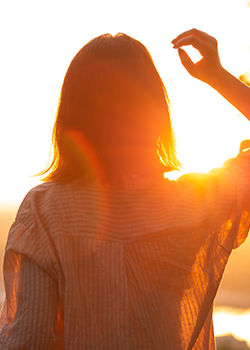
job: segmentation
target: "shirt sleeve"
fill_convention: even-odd
[[[250,226],[250,152],[249,150],[245,152],[241,151],[237,157],[227,160],[221,169],[213,169],[210,173],[218,176],[221,185],[222,191],[220,198],[220,210],[218,210],[217,219],[219,221],[218,232],[218,241],[227,251],[238,247],[246,240]],[[224,209],[225,207],[229,208],[226,212]],[[226,221],[226,215],[228,216]]]
[[[244,242],[247,237],[250,225],[250,151],[240,152],[237,157],[227,160],[221,168],[212,169],[208,174],[191,173],[182,176],[178,181],[184,181],[189,189],[189,200],[191,209],[190,216],[195,210],[195,204],[202,220],[207,221],[219,245],[225,249],[229,253],[234,249],[238,247]]]
[[[0,349],[10,350],[21,349],[60,349],[63,342],[63,325],[61,308],[59,303],[58,282],[56,271],[56,259],[47,234],[37,213],[36,207],[34,203],[33,195],[34,191],[26,196],[19,209],[16,218],[11,228],[8,237],[5,252],[3,270],[5,289],[5,297],[0,315]]]
[[[45,271],[24,255],[18,254],[9,249],[5,254],[4,265],[4,276],[6,293],[0,318],[0,348],[5,350],[26,349],[59,349],[62,341],[60,335],[57,331],[57,326],[59,306],[57,282]]]

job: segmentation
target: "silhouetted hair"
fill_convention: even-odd
[[[52,146],[53,150],[48,167],[39,174],[43,176],[43,181],[69,181],[82,176],[87,183],[94,180],[100,176],[111,180],[128,174],[137,175],[145,174],[161,163],[165,166],[161,172],[177,169],[181,166],[176,156],[175,141],[171,124],[169,100],[163,83],[146,48],[138,41],[124,34],[120,33],[114,36],[107,34],[97,37],[85,45],[76,55],[72,61],[66,73],[61,92],[52,138]]]

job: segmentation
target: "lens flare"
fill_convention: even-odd
[[[93,179],[101,179],[105,178],[104,175],[104,170],[101,164],[99,157],[94,148],[85,136],[80,131],[75,129],[67,130],[63,135],[63,140],[68,149],[77,165],[78,169],[80,169],[81,173],[83,177],[90,173]]]

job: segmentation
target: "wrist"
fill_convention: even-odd
[[[230,74],[220,65],[219,65],[216,70],[214,70],[212,74],[211,73],[207,79],[206,83],[213,88],[218,91],[219,90],[226,84],[228,78],[228,74]]]

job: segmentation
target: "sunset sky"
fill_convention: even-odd
[[[1,52],[0,59],[0,93],[1,97],[0,110],[0,211],[20,202],[29,189],[40,183],[38,179],[28,177],[44,169],[49,156],[52,128],[63,78],[69,63],[80,48],[95,36],[109,32],[113,34],[123,32],[141,41],[149,50],[164,82],[170,98],[173,112],[173,123],[177,139],[178,155],[184,167],[183,172],[196,171],[204,172],[221,165],[228,158],[236,155],[241,141],[250,137],[250,123],[233,107],[218,94],[205,84],[189,76],[179,61],[177,51],[173,50],[171,42],[181,32],[195,27],[215,37],[218,41],[222,65],[236,77],[250,70],[250,3],[245,0],[147,0],[105,1],[101,0],[77,1],[52,0],[36,1],[4,0],[0,5]]]
[[[233,74],[237,76],[248,71],[250,67],[250,11],[245,0],[218,0],[139,1],[129,0],[125,2],[119,1],[64,1],[52,0],[40,2],[34,1],[10,1],[1,2],[0,12],[1,46],[0,85],[1,93],[0,116],[0,156],[1,168],[0,199],[1,207],[13,203],[19,203],[28,190],[40,182],[36,179],[28,177],[44,168],[48,159],[52,127],[63,77],[72,58],[83,45],[95,36],[108,32],[112,33],[123,32],[136,38],[147,46],[163,79],[171,100],[173,112],[173,122],[177,138],[178,154],[184,166],[184,172],[193,171],[205,171],[221,165],[227,158],[236,155],[240,141],[249,136],[250,124],[216,92],[203,83],[191,78],[181,65],[176,51],[172,49],[171,40],[183,31],[195,27],[217,37],[222,64]]]

